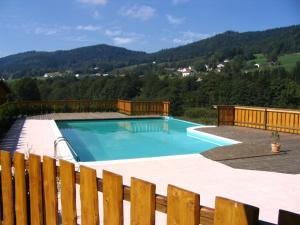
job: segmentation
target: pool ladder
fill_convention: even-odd
[[[79,157],[75,151],[71,144],[68,140],[67,138],[63,137],[58,137],[54,142],[54,155],[55,159],[58,159],[57,152],[57,146],[60,142],[64,141],[66,143],[70,150],[74,158],[77,162],[80,162],[80,158]]]

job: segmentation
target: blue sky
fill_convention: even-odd
[[[184,44],[198,40],[229,30],[240,31],[238,32],[260,30],[291,25],[300,24],[300,0],[150,0],[146,1],[128,0],[26,0],[0,0],[0,57],[20,52],[32,50],[44,50],[49,51],[61,49],[70,49],[78,47],[104,43],[111,45],[121,46],[130,49],[151,52]]]

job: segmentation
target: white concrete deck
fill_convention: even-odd
[[[111,163],[88,163],[84,164],[96,169],[98,177],[102,177],[102,169],[108,170],[123,175],[124,183],[130,185],[130,177],[137,177],[152,182],[156,184],[157,193],[166,195],[167,184],[171,184],[199,193],[201,205],[214,208],[215,195],[225,197],[252,205],[260,208],[260,219],[272,223],[276,223],[279,208],[300,214],[300,175],[293,175],[268,172],[235,169],[209,159],[197,154],[183,156],[160,158],[122,161]],[[14,144],[16,151],[23,151],[30,148],[32,153],[36,154],[53,156],[53,143],[55,139],[55,135],[50,120],[26,120],[21,126],[21,132],[17,133],[9,133],[18,142]],[[160,215],[157,224],[165,217]],[[129,208],[127,203],[126,209]]]

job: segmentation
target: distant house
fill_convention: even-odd
[[[222,70],[225,66],[225,65],[221,63],[219,65],[218,63],[216,70],[218,71],[216,72],[221,72]]]
[[[226,59],[225,58],[224,63],[228,63],[229,61],[230,60]]]
[[[209,65],[205,64],[205,67],[207,72],[212,71],[212,68],[209,67]]]
[[[80,77],[80,74],[76,73],[78,74],[75,74],[75,77],[78,78]]]
[[[189,67],[185,68],[179,68],[177,71],[181,73],[183,77],[185,77],[191,75],[192,71],[192,69],[190,65]]]
[[[8,95],[10,94],[10,90],[9,89],[5,83],[4,81],[0,80],[0,105],[6,102],[7,100]]]

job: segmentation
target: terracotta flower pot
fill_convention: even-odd
[[[272,143],[271,146],[272,152],[275,153],[279,153],[280,151],[280,147],[282,146],[278,143]]]

